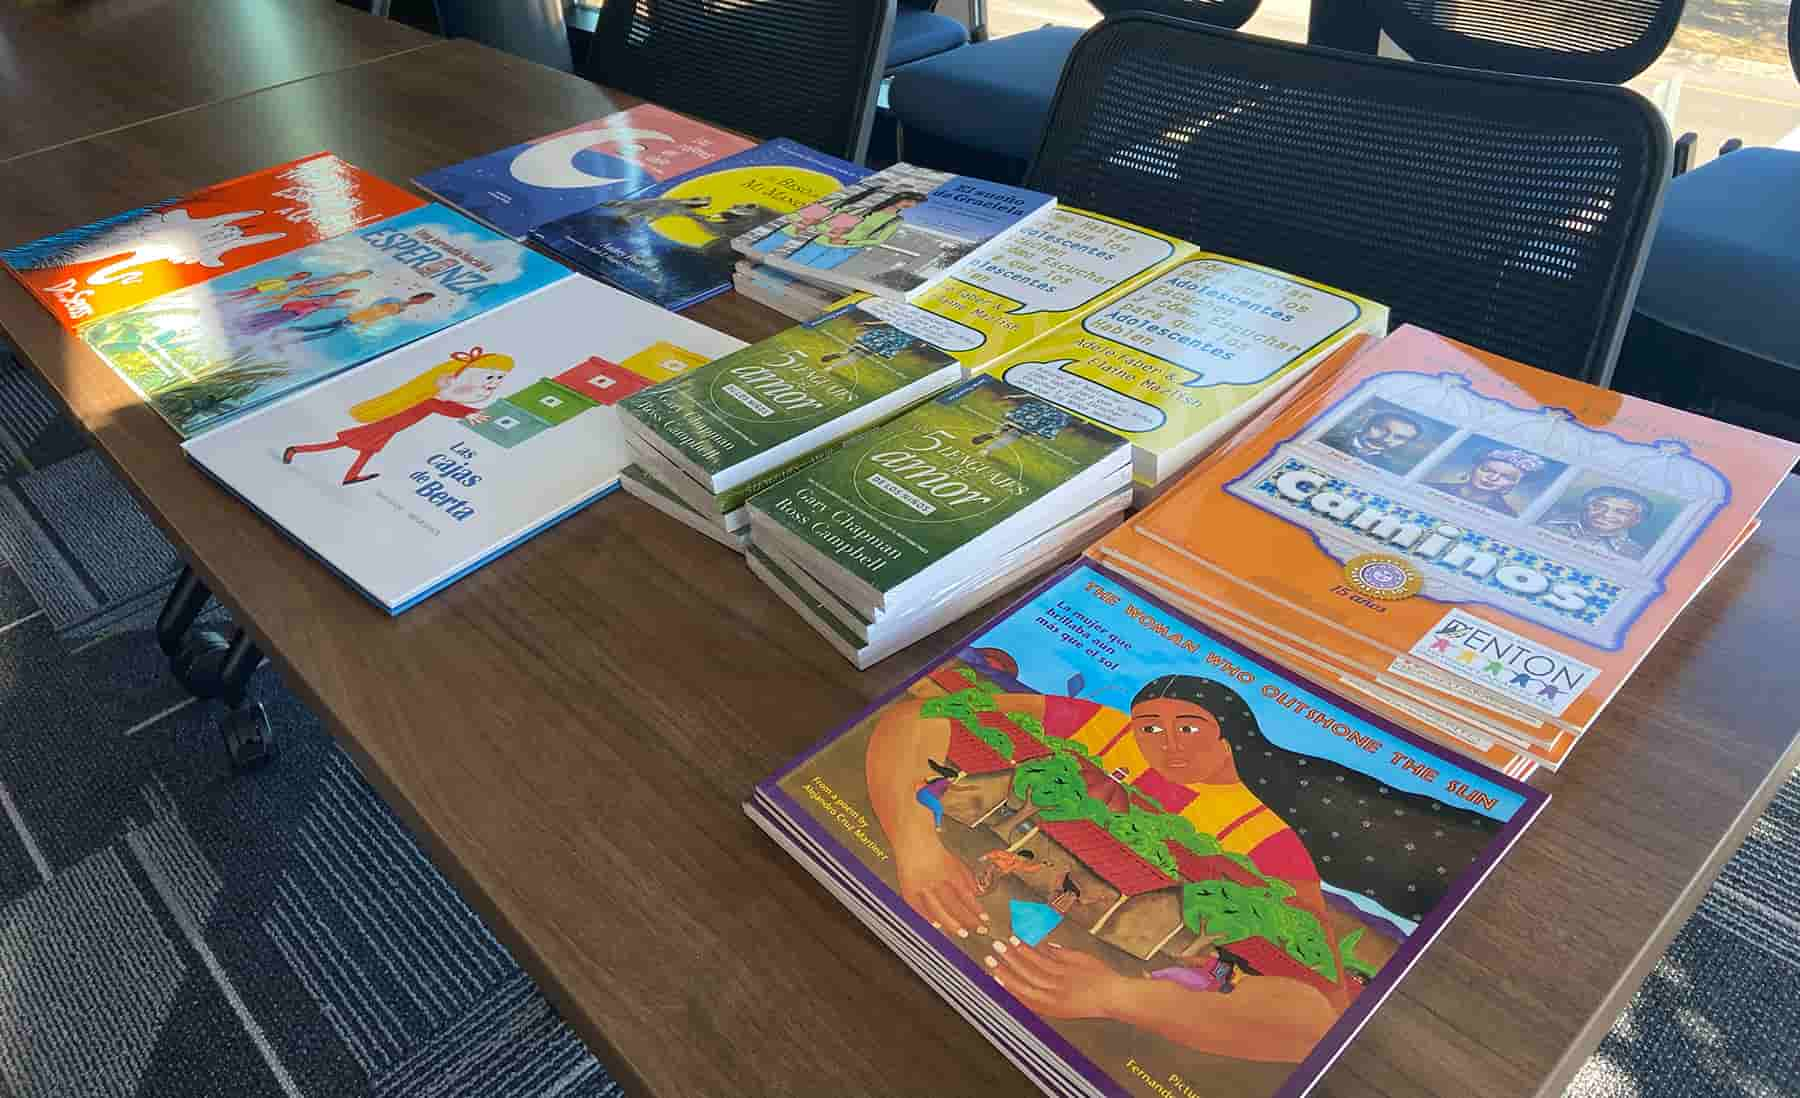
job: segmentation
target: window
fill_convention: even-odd
[[[1735,137],[1747,145],[1776,146],[1800,151],[1800,86],[1788,58],[1786,42],[1788,0],[1696,0],[1687,4],[1681,25],[1663,58],[1628,85],[1653,101],[1665,114],[1675,135],[1690,131],[1699,134],[1692,163],[1697,165],[1715,157],[1721,144]],[[1085,0],[987,0],[990,31],[995,38],[1049,24],[1087,27],[1100,20],[1099,12]],[[1311,0],[1264,0],[1244,31],[1287,41],[1305,41]],[[941,0],[940,10],[959,15],[958,0]]]

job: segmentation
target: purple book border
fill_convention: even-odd
[[[1270,1098],[1304,1098],[1395,987],[1515,843],[1549,800],[1549,795],[1472,760],[1456,756],[1271,660],[1274,669],[1352,716],[1432,756],[1450,758],[1495,785],[1521,795],[1522,804],[1502,826],[1478,860],[1463,872],[1354,1002]],[[923,942],[985,990],[988,973],[960,950],[952,948],[919,915],[779,787],[778,783],[870,714],[893,701],[943,659],[940,654],[784,765],[755,788],[824,849],[841,852],[836,863],[850,872]],[[1086,568],[1195,629],[1213,643],[1247,655],[1255,655],[1119,575],[1084,557],[1053,572],[1001,612],[983,622],[947,650],[953,654],[969,647],[999,619],[1006,618],[1075,572]],[[1130,1098],[1129,1092],[1035,1014],[998,987],[986,993],[1022,1026],[1104,1093]]]

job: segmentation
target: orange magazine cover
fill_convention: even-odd
[[[1792,444],[1539,371],[1409,326],[1350,359],[1340,359],[1239,435],[1234,444],[1096,549],[1097,558],[1130,557],[1192,594],[1226,609],[1265,634],[1307,638],[1329,662],[1397,692],[1455,708],[1554,767],[1741,537],[1800,454]]]
[[[69,330],[154,298],[424,205],[421,199],[334,156],[322,152],[0,251],[0,262]],[[302,279],[291,290],[305,290]]]

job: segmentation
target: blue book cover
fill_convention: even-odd
[[[814,203],[867,175],[867,170],[787,139],[778,139],[641,191],[627,198],[602,202],[589,210],[543,225],[532,233],[532,239],[591,275],[665,308],[680,309],[730,288],[734,263],[733,240],[757,226]]]
[[[747,256],[816,285],[846,293],[860,291],[899,301],[913,301],[956,272],[974,267],[1005,246],[1013,234],[1056,208],[1054,197],[1026,189],[898,163],[846,189],[739,237],[733,248]]]
[[[186,438],[238,414],[572,275],[559,265],[435,203],[161,297],[93,322],[81,331],[86,342]]]
[[[585,210],[606,199],[618,198],[753,147],[755,143],[649,103],[418,176],[413,182],[427,192],[514,239],[524,239],[531,230],[547,222]]]

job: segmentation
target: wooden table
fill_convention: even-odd
[[[402,616],[387,618],[187,465],[164,424],[10,281],[0,280],[0,326],[68,405],[153,517],[334,732],[443,868],[633,1094],[1029,1094],[1029,1084],[739,813],[752,783],[907,674],[957,629],[859,675],[762,587],[733,554],[623,495],[614,495]],[[1763,531],[1681,619],[1561,775],[1542,780],[1556,800],[1325,1079],[1322,1094],[1500,1098],[1555,1093],[1585,1059],[1794,762],[1800,682],[1782,658],[1800,642],[1800,484],[1778,494]],[[466,43],[450,43],[268,90],[0,165],[0,244],[9,244],[324,147],[394,180],[629,105],[630,99]],[[784,325],[776,314],[728,296],[694,309],[695,317],[753,340]]]
[[[399,24],[377,20],[329,0],[125,0],[103,3],[66,1],[48,5],[0,0],[0,129],[0,161],[170,113],[191,109],[289,81],[327,73],[432,43],[436,39]]]

